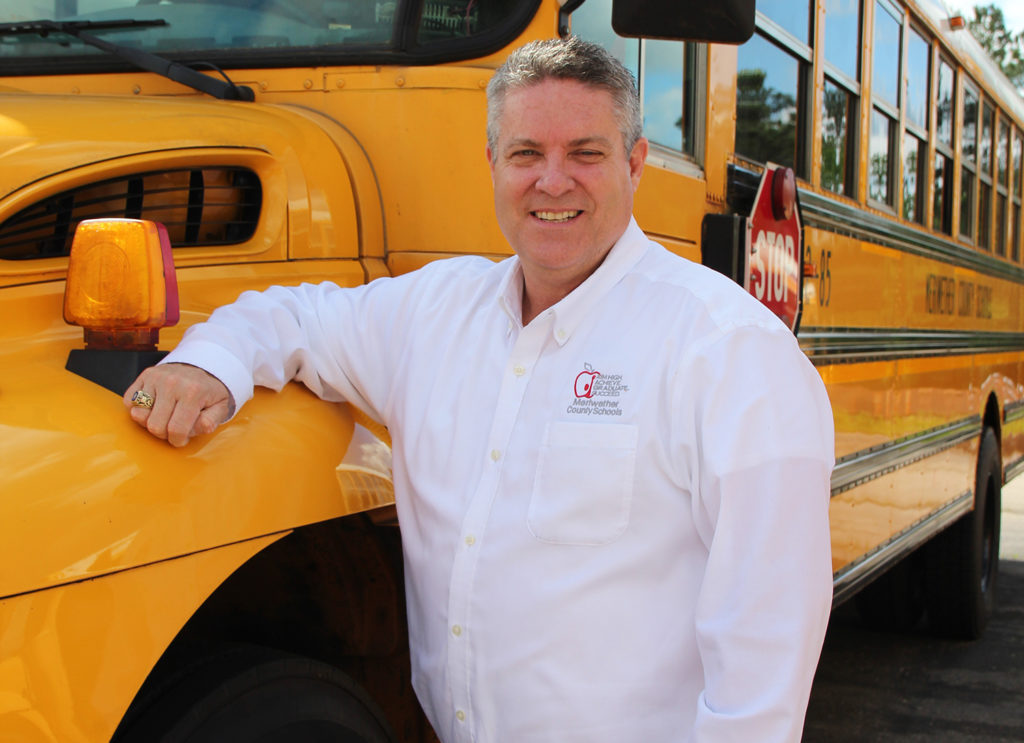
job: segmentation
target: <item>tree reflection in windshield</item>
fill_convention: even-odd
[[[737,77],[737,114],[736,151],[757,162],[771,162],[790,167],[794,166],[796,134],[796,99],[794,95],[787,94],[765,85],[767,74],[764,70],[741,70]]]
[[[797,160],[799,80],[800,68],[798,60],[757,34],[739,49],[737,81],[737,109],[736,152],[743,157],[761,163],[771,162],[793,168],[802,176]]]

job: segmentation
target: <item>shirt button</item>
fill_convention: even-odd
[[[558,329],[557,334],[558,338],[564,340],[567,336],[567,331],[564,329]]]
[[[493,449],[490,453],[491,459],[496,462],[501,458],[501,453],[498,449]]]
[[[461,710],[457,710],[455,714],[457,720],[461,722],[465,721],[466,717],[465,711]]]
[[[523,376],[526,372],[525,366],[520,365],[516,365],[513,370],[515,376],[519,377]]]
[[[473,546],[475,543],[475,538],[473,535],[469,535],[465,537],[465,544],[468,546]]]
[[[461,636],[463,630],[460,625],[456,624],[451,629],[453,635],[457,637]]]

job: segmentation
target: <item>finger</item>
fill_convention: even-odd
[[[167,441],[175,447],[185,446],[195,434],[195,429],[201,417],[202,409],[189,398],[181,398],[176,401],[174,409],[165,425],[165,436]]]
[[[148,420],[151,413],[151,409],[146,407],[135,405],[129,402],[129,413],[132,420],[139,425],[147,429]]]
[[[150,433],[158,438],[167,440],[167,425],[176,406],[173,396],[165,394],[156,394],[152,408],[147,411],[148,415],[144,419],[143,424]],[[133,410],[132,417],[138,421],[137,415]]]
[[[191,434],[193,436],[212,433],[215,429],[229,417],[230,413],[229,405],[225,402],[218,402],[202,410],[193,427]]]
[[[145,380],[148,375],[149,369],[145,369],[126,390],[123,396],[123,401],[126,407],[130,409],[139,406],[135,406],[132,399],[136,392],[144,389]]]

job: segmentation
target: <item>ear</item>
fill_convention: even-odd
[[[495,163],[494,158],[494,154],[488,144],[485,148],[485,153],[493,182],[494,175]]]
[[[634,192],[638,187],[649,148],[649,141],[645,138],[640,138],[636,143],[629,155],[628,161],[629,161],[630,176]]]

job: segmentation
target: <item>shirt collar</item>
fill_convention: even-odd
[[[648,249],[649,242],[632,216],[629,225],[594,272],[578,287],[563,299],[541,314],[538,318],[548,317],[554,320],[550,325],[553,338],[560,345],[564,345],[595,304],[636,265]],[[509,261],[504,277],[498,287],[498,300],[512,323],[511,327],[521,327],[523,282],[521,265],[517,256],[513,256]]]

